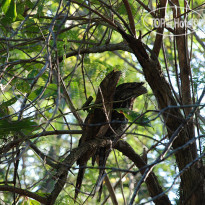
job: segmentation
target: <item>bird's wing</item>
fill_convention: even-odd
[[[99,86],[96,98],[94,107],[92,107],[90,112],[87,117],[85,121],[85,124],[83,128],[83,133],[79,142],[79,146],[83,144],[85,142],[96,138],[97,137],[99,138],[105,135],[109,127],[108,123],[111,119],[111,114],[113,106],[113,100],[115,93],[116,86],[122,72],[118,71],[112,71],[106,76]],[[77,196],[81,187],[85,171],[85,166],[87,165],[87,161],[93,156],[96,151],[97,150],[89,150],[82,156],[77,160],[77,164],[79,165],[79,171],[76,183],[75,199]]]

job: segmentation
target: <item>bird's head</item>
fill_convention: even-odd
[[[124,83],[117,86],[114,98],[114,106],[115,108],[120,107],[124,107],[128,108],[132,106],[135,99],[136,98],[141,95],[147,93],[147,89],[142,85],[145,83],[139,82],[134,82],[130,83]]]

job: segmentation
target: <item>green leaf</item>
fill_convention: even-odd
[[[39,196],[46,197],[47,197],[51,194],[47,192],[46,192],[39,191],[35,193],[38,194]]]
[[[6,115],[9,115],[9,111],[8,107],[15,103],[17,103],[15,102],[19,99],[17,98],[20,98],[20,95],[16,95],[18,96],[11,98],[11,99],[0,104],[0,117],[2,117]]]
[[[150,122],[149,124],[149,120],[146,116],[142,115],[144,116],[140,116],[140,113],[137,112],[126,108],[118,108],[116,109],[115,109],[118,113],[122,113],[130,122],[135,122],[133,123],[137,124],[141,126],[144,126],[151,127]]]
[[[52,97],[50,96],[55,97],[57,94],[57,85],[55,84],[49,84],[46,89],[42,97],[41,96],[41,100],[43,97],[44,99],[48,97]],[[39,95],[40,95],[42,91],[44,88],[44,86],[40,86],[40,88],[39,88],[34,91],[32,91],[28,98],[28,99],[33,100]]]
[[[20,80],[16,81],[16,84],[15,85],[17,89],[24,93],[29,93],[31,91],[30,86],[28,82],[24,80]]]
[[[10,6],[6,14],[7,16],[8,14],[8,17],[12,19],[14,22],[17,16],[16,5],[17,4],[13,1],[15,0],[11,0]]]
[[[41,205],[41,203],[35,200],[29,198],[23,202],[23,205]]]
[[[15,133],[20,130],[24,132],[25,134],[30,133],[35,130],[38,129],[37,124],[36,122],[32,121],[32,118],[25,118],[20,121],[10,121],[7,119],[0,120],[0,127],[1,133],[0,131],[0,136],[4,136],[6,135]]]
[[[20,96],[21,95],[16,95],[18,96],[14,97],[7,101],[2,103],[0,106],[3,107],[1,106],[5,107],[6,105],[6,107],[10,106],[16,102]]]
[[[57,96],[57,84],[52,84],[52,83],[48,85],[44,93],[43,98],[46,98],[52,96]]]
[[[3,0],[2,3],[2,9],[4,13],[5,14],[6,14],[10,6],[11,0]]]
[[[32,9],[34,7],[34,3],[33,3],[29,0],[27,0],[25,3],[25,5]]]
[[[2,9],[5,15],[5,18],[9,21],[15,21],[15,20],[17,16],[16,8],[16,4],[14,0],[3,0],[2,5]]]
[[[29,205],[41,205],[41,203],[35,200],[30,199],[29,201]]]

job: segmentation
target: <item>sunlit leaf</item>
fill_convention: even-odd
[[[17,17],[16,4],[14,0],[4,0],[2,4],[3,4],[2,9],[5,14],[5,19],[6,19],[10,22],[15,21],[16,17]]]
[[[6,14],[10,6],[11,0],[3,0],[2,3],[2,9],[4,13],[5,14]]]
[[[31,91],[30,86],[28,82],[24,80],[18,80],[15,85],[17,89],[24,93],[29,93]]]
[[[0,136],[2,136],[14,133],[20,131],[27,132],[25,133],[30,133],[35,130],[38,129],[37,123],[32,120],[32,118],[25,118],[20,121],[11,121],[7,119],[4,119],[0,120],[0,127],[1,133],[0,131]]]
[[[142,115],[141,117],[141,114],[135,111],[125,108],[116,108],[118,109],[114,109],[118,112],[123,114],[130,122],[135,122],[133,123],[137,124],[141,126],[144,126],[151,127],[150,122],[149,124],[149,120],[146,116]]]
[[[14,97],[7,101],[3,102],[0,106],[6,106],[6,107],[10,106],[16,102],[20,96],[21,95],[16,95],[18,96]]]
[[[30,199],[29,201],[29,205],[41,205],[41,203],[35,200]]]

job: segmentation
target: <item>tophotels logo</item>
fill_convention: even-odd
[[[148,13],[144,16],[143,22],[146,28],[150,31],[154,31],[161,35],[166,36],[176,36],[187,35],[197,31],[201,29],[204,30],[205,26],[205,9],[195,10],[187,10],[186,11],[184,7],[181,7],[171,6],[167,8],[160,8],[152,11]],[[158,17],[159,15],[164,12],[165,12],[165,17],[163,18]],[[163,33],[161,33],[162,28],[165,28],[164,29]]]

